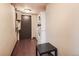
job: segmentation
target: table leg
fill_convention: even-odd
[[[38,56],[38,51],[36,46],[36,56]]]
[[[58,54],[57,49],[55,49],[55,56],[59,55]]]

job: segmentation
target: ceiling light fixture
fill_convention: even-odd
[[[28,9],[24,9],[24,12],[29,13],[31,13],[32,10]]]

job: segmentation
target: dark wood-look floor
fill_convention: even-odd
[[[23,39],[25,40],[21,40],[17,41],[16,45],[12,53],[12,56],[36,56],[36,39]]]

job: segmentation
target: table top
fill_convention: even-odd
[[[40,54],[47,53],[52,51],[56,49],[56,47],[49,43],[45,43],[43,44],[39,44],[37,47],[38,50]]]

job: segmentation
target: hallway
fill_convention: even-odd
[[[36,45],[46,43],[48,42],[53,45],[58,49],[58,56],[79,56],[79,4],[72,4],[68,3],[64,4],[60,3],[62,4],[46,3],[1,3],[0,6],[0,56],[12,56],[10,55],[15,56],[35,56],[36,54]],[[24,40],[20,40],[20,33],[19,33],[22,29],[22,15],[27,15],[31,16],[31,38],[36,37],[37,41],[33,39],[29,39],[21,38]],[[26,22],[28,18],[29,20],[29,17],[25,17],[23,18],[26,19]],[[27,32],[29,31],[26,31],[23,33]],[[27,35],[29,34],[25,34],[25,36]],[[28,29],[27,27],[26,29]]]
[[[14,50],[12,52],[12,56],[36,56],[36,44],[41,43],[43,43],[47,40],[43,40],[45,39],[45,19],[46,21],[45,16],[45,10],[46,4],[41,4],[43,3],[37,4],[33,4],[29,3],[31,4],[23,3],[24,4],[20,3],[13,3],[12,5],[14,6],[16,14],[16,22],[15,20],[16,25],[15,25],[17,29],[16,29],[18,41],[15,46]],[[34,39],[29,40],[31,39],[27,39],[28,37],[31,38],[36,37],[37,40],[39,40],[39,42],[35,42],[37,41]],[[40,30],[40,34],[39,32]],[[42,26],[39,26],[40,25]],[[39,29],[40,28],[42,29]]]
[[[17,41],[17,42],[14,49],[12,53],[12,56],[36,56],[36,39],[30,39],[32,40],[28,39],[22,39],[24,40]]]

